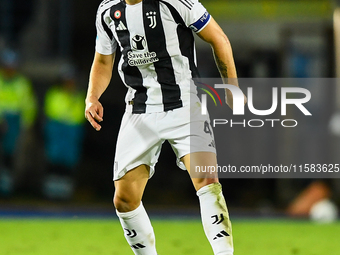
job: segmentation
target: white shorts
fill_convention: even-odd
[[[117,180],[124,176],[127,172],[143,164],[150,166],[150,174],[149,179],[154,173],[156,164],[158,160],[163,142],[167,140],[170,144],[177,157],[177,164],[181,169],[186,170],[185,166],[180,159],[186,155],[195,152],[212,152],[216,153],[214,138],[208,115],[201,115],[201,102],[197,102],[192,106],[187,106],[165,112],[161,112],[140,114],[134,114],[126,112],[123,117],[117,141],[114,166],[114,180]]]

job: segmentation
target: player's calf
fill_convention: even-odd
[[[124,232],[125,237],[128,243],[136,255],[157,255],[155,244],[155,238],[153,229],[151,223],[142,203],[141,202],[138,208],[132,211],[126,212],[122,212],[116,211],[117,215],[118,216]]]
[[[224,197],[222,193],[222,188],[220,183],[213,183],[203,187],[197,191],[200,203],[201,215],[203,226],[205,233],[211,245],[215,255],[233,255],[233,248],[232,231],[231,224],[228,211]]]

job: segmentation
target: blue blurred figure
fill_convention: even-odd
[[[0,83],[0,121],[2,134],[0,142],[1,142],[2,159],[0,163],[0,193],[3,195],[10,195],[14,189],[14,163],[17,151],[20,143],[20,139],[27,130],[33,126],[36,117],[37,109],[37,103],[30,80],[18,72],[19,57],[16,52],[6,48],[1,54]]]
[[[73,175],[81,157],[81,151],[84,134],[84,125],[85,120],[83,110],[85,106],[84,100],[85,98],[85,93],[78,90],[76,84],[76,75],[75,70],[72,66],[66,65],[61,70],[61,83],[51,87],[47,92],[45,98],[44,110],[46,119],[44,128],[45,138],[45,152],[48,163],[48,173],[44,182],[43,191],[46,197],[52,199],[59,199],[63,200],[72,198],[74,190],[74,184]]]

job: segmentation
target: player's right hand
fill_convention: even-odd
[[[103,107],[101,103],[100,103],[98,99],[91,98],[87,98],[85,101],[86,105],[85,112],[85,118],[89,121],[93,128],[97,130],[98,131],[100,131],[101,127],[102,126],[98,124],[103,121]]]

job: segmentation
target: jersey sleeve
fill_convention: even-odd
[[[96,44],[95,48],[98,53],[105,55],[110,55],[114,53],[116,51],[117,47],[117,43],[109,27],[106,22],[109,18],[110,19],[108,14],[110,10],[104,10],[100,7],[98,10],[96,20],[96,29],[97,31]]]
[[[198,1],[200,0],[174,0],[170,1],[175,5],[175,7],[181,16],[187,27],[191,28],[195,33],[197,33],[201,31],[209,22],[211,18],[210,14],[208,12],[204,6]]]

